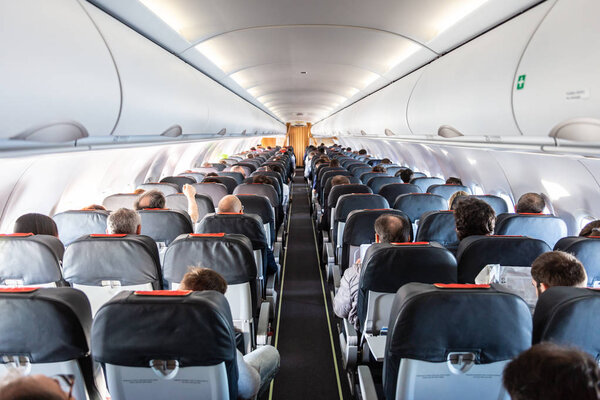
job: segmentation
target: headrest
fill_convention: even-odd
[[[186,212],[178,210],[149,210],[147,209],[138,211],[141,218],[141,233],[152,238],[155,242],[162,242],[168,246],[175,238],[181,234],[189,233],[193,232],[192,222]]]
[[[251,162],[247,162],[250,160],[244,160],[244,162],[240,162],[234,165],[239,166],[241,166],[249,169],[251,174],[253,172],[257,169],[257,165]]]
[[[351,171],[353,175],[360,178],[362,175],[362,174],[370,172],[372,168],[370,166],[366,165],[367,166],[359,166],[352,168],[353,167],[349,167],[350,173]]]
[[[50,235],[2,235],[0,238],[0,285],[10,284],[5,280],[20,280],[25,285],[32,285],[56,282],[57,283],[62,282],[62,277],[60,267],[60,260],[63,256],[64,248],[59,239]]]
[[[555,286],[548,289],[541,294],[538,300],[533,318],[533,344],[548,341],[561,345],[577,347],[589,353],[598,361],[600,354],[600,314],[598,310],[600,306],[600,291],[593,289]]]
[[[443,210],[447,209],[448,204],[445,198],[439,195],[427,193],[409,193],[411,194],[398,195],[394,204],[394,208],[404,211],[409,217],[412,223],[414,222],[422,216],[425,212]]]
[[[244,178],[243,174],[239,172],[223,171],[218,173],[220,177],[221,176],[224,176],[234,178],[237,184],[241,184]]]
[[[222,232],[232,234],[242,234],[251,240],[253,249],[265,249],[267,245],[267,241],[262,222],[258,216],[251,214],[220,214],[207,214],[198,225],[196,231],[198,233],[218,233]]]
[[[521,235],[536,238],[543,240],[552,248],[559,239],[567,235],[567,227],[565,222],[556,216],[544,214],[500,214],[496,221],[495,232],[499,235]]]
[[[377,177],[386,176],[388,176],[387,173],[379,172],[367,172],[360,175],[360,178],[363,183],[368,185],[370,179]]]
[[[455,220],[453,211],[444,210],[442,211],[432,211],[424,213],[421,217],[417,234],[416,241],[433,241],[439,243],[443,246],[454,250],[458,247],[459,241],[456,232]]]
[[[106,280],[115,280],[120,281],[122,286],[142,284],[152,282],[156,288],[160,288],[161,277],[160,264],[157,247],[152,239],[143,235],[90,235],[79,238],[66,249],[63,265],[64,278],[71,283],[99,286]]]
[[[505,201],[501,197],[494,195],[473,195],[471,196],[486,202],[488,204],[494,209],[496,215],[500,215],[509,211],[508,207]]]
[[[219,272],[229,284],[237,284],[247,282],[256,278],[257,272],[254,259],[251,241],[243,235],[235,234],[198,235],[190,234],[178,237],[168,248],[164,259],[164,278],[169,282],[180,282],[190,266],[206,267]]]
[[[427,190],[427,192],[443,196],[448,201],[452,195],[457,192],[463,191],[469,194],[472,192],[469,187],[463,185],[447,184],[435,184],[430,186]]]
[[[390,183],[392,184],[387,184],[381,187],[379,191],[379,194],[385,197],[392,206],[396,202],[397,197],[403,194],[418,193],[422,192],[420,188],[416,185],[407,183]]]
[[[53,218],[56,223],[61,240],[66,246],[81,236],[89,234],[97,234],[106,232],[109,212],[100,210],[71,210],[56,214]]]
[[[560,239],[555,245],[554,250],[559,250],[567,252],[574,255],[584,266],[588,277],[588,286],[597,286],[600,282],[600,259],[597,254],[600,254],[600,237],[587,237],[571,236]]]
[[[192,184],[197,183],[195,178],[190,177],[186,176],[168,176],[161,179],[159,183],[171,183],[177,185],[178,189],[178,191],[182,191],[183,186],[186,184]]]
[[[402,183],[401,177],[389,176],[374,176],[368,180],[367,185],[372,189],[374,193],[379,193],[379,192],[383,186],[396,183]]]
[[[425,193],[430,186],[438,184],[444,184],[445,180],[441,178],[434,177],[418,176],[416,172],[413,173],[413,179],[409,182],[416,185],[421,189],[421,191]]]
[[[362,210],[354,210],[349,213],[344,227],[343,244],[357,246],[364,244],[373,243],[375,236],[374,222],[380,216],[386,214],[391,214],[404,217],[409,224],[410,228],[410,234],[412,239],[412,227],[407,216],[402,211],[391,209],[366,209]]]
[[[145,191],[156,190],[162,192],[165,196],[176,193],[180,192],[180,188],[177,184],[169,183],[146,183],[138,186],[138,189],[144,189]]]
[[[506,266],[530,266],[533,261],[541,254],[551,250],[547,244],[542,240],[525,237],[515,236],[482,236],[476,235],[467,237],[461,241],[458,248],[456,257],[458,262],[458,281],[462,283],[472,283],[479,272],[488,264],[498,264]]]
[[[214,206],[217,209],[219,201],[225,196],[228,195],[228,191],[226,185],[219,183],[201,183],[193,185],[196,190],[196,193],[205,195],[211,198]]]
[[[178,176],[188,177],[193,178],[195,182],[193,183],[198,183],[202,181],[205,178],[206,174],[198,172],[185,172],[187,173],[182,173]]]
[[[371,209],[385,209],[389,208],[389,204],[385,198],[379,195],[366,193],[353,193],[349,194],[345,194],[339,197],[335,211],[335,220],[340,221],[345,221],[350,212],[354,210]],[[330,199],[332,197],[330,193]]]
[[[342,168],[340,168],[336,167],[335,169],[326,171],[322,174],[321,173],[321,177],[320,184],[324,187],[327,182],[329,178],[332,178],[339,175],[340,176],[344,176],[349,177],[353,176],[352,173]]]
[[[89,354],[89,336],[92,319],[89,301],[83,292],[70,288],[41,288],[28,291],[0,290],[0,355],[0,360],[5,356],[24,355],[28,357],[32,363],[51,363],[83,358]]]
[[[274,214],[273,209],[269,200],[266,196],[250,194],[238,194],[236,195],[242,204],[244,208],[244,212],[248,214],[254,214],[259,215],[263,223],[270,223],[274,222],[275,218]]]
[[[121,193],[119,194],[114,194],[107,197],[103,200],[102,205],[108,210],[115,211],[121,208],[134,209],[134,204],[139,196],[138,194],[128,193]]]
[[[280,206],[280,200],[278,195],[276,191],[273,186],[269,185],[261,184],[239,184],[235,189],[233,193],[237,195],[238,194],[251,194],[264,196],[268,198],[274,208]]]

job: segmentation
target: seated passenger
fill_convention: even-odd
[[[270,382],[279,370],[280,360],[279,352],[273,346],[265,345],[245,355],[244,355],[237,349],[238,383],[238,397],[245,399],[251,399],[259,393],[263,393],[269,385]],[[200,291],[207,290],[215,290],[225,295],[227,288],[227,283],[223,277],[215,271],[205,268],[193,267],[183,276],[179,289],[184,290]]]
[[[492,235],[495,225],[495,213],[492,207],[482,200],[472,197],[466,197],[459,201],[454,211],[457,235],[459,241],[469,236],[476,235]]]
[[[229,170],[232,172],[237,172],[242,174],[245,179],[246,177],[246,173],[243,167],[241,166],[234,166]]]
[[[211,172],[205,175],[207,176],[204,177],[215,177],[219,176],[218,174],[214,172]]]
[[[35,235],[40,234],[58,237],[58,231],[57,226],[53,219],[45,215],[37,213],[29,213],[21,216],[14,222],[14,233],[32,233]]]
[[[252,183],[255,184],[271,184],[271,180],[267,176],[263,175],[255,175],[252,180]]]
[[[456,177],[450,177],[446,180],[445,184],[452,185],[460,185],[462,186],[463,184],[461,179]]]
[[[110,214],[107,220],[107,228],[106,232],[109,234],[135,234],[139,235],[141,232],[141,219],[139,215],[136,211],[125,208],[120,208]]]
[[[364,149],[360,149],[358,152],[359,155],[363,156],[367,156],[367,151]]]
[[[464,196],[469,196],[468,192],[462,191],[458,191],[454,193],[451,196],[448,201],[450,210],[455,210],[458,203]]]
[[[341,279],[339,288],[334,298],[333,305],[334,311],[337,316],[341,318],[346,318],[358,329],[357,305],[359,281],[362,264],[360,258],[353,266],[345,271]],[[374,225],[375,233],[375,243],[402,243],[410,241],[410,223],[400,216],[391,214],[383,214],[377,218]]]
[[[152,190],[145,192],[135,201],[134,206],[135,210],[152,209],[165,209],[166,199],[162,192],[155,190]],[[197,222],[199,217],[198,207],[195,198],[196,190],[192,185],[186,184],[183,186],[183,190],[188,202],[188,213],[193,223]]]
[[[380,163],[381,164],[392,164],[392,161],[388,158],[383,158]]]
[[[92,204],[90,205],[85,207],[80,210],[85,211],[92,211],[96,210],[101,211],[106,211],[106,209],[104,206],[96,204]]]
[[[583,227],[578,236],[585,237],[596,236],[600,236],[600,220],[597,220],[590,222]]]
[[[531,266],[532,284],[535,286],[538,297],[550,287],[559,286],[586,287],[588,278],[583,265],[577,258],[570,254],[560,251],[551,251],[540,255],[534,261]]]
[[[66,375],[59,375],[58,378],[52,378],[39,374],[35,375],[23,376],[16,372],[5,375],[0,384],[0,400],[68,400],[73,399],[71,392],[66,392],[61,388],[61,383],[66,386],[72,388],[74,380]],[[64,382],[60,382],[59,379],[64,380]]]
[[[600,370],[594,359],[588,354],[578,349],[562,347],[552,343],[547,342],[534,345],[528,350],[522,353],[505,367],[503,375],[503,383],[512,400],[563,400],[567,399],[588,400],[600,400]]]
[[[330,222],[330,209],[325,204],[325,208],[318,227],[322,230],[327,231],[330,227],[329,228]],[[338,185],[350,184],[349,178],[343,175],[337,175],[332,178],[331,183],[331,188]]]
[[[386,170],[383,166],[379,165],[377,165],[372,168],[371,172],[380,173],[385,173],[386,171]]]
[[[137,190],[136,188],[133,192],[133,194],[137,194],[137,195],[141,194],[145,192],[145,189],[139,188]]]
[[[520,197],[516,205],[516,213],[542,213],[545,207],[545,203],[544,199],[540,194],[536,193],[526,193]]]
[[[395,176],[400,176],[403,182],[406,183],[410,183],[413,177],[413,172],[412,170],[407,168],[408,169],[399,170],[401,171],[396,172]]]

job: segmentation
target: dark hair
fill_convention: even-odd
[[[539,193],[526,193],[520,197],[517,203],[516,208],[516,213],[542,213],[545,206],[545,202],[543,198]]]
[[[596,220],[590,222],[584,226],[582,230],[580,231],[579,236],[587,237],[592,236],[600,236],[600,220]]]
[[[207,268],[197,267],[190,267],[184,276],[181,281],[180,288],[183,290],[191,290],[195,291],[212,290],[225,294],[227,287],[227,283],[221,274],[215,271]]]
[[[574,256],[565,252],[559,251],[550,251],[542,254],[535,259],[531,266],[531,275],[533,279],[538,285],[542,283],[549,287],[556,286],[579,286],[587,284],[587,276],[583,264]]]
[[[272,183],[268,176],[262,175],[255,175],[252,182],[255,183],[266,184],[270,184]]]
[[[366,155],[367,153],[368,152],[364,149],[360,149],[358,152],[359,155]]]
[[[449,177],[446,181],[445,183],[451,185],[463,185],[462,181],[460,178],[454,177]]]
[[[600,371],[594,359],[588,354],[578,349],[562,347],[552,343],[539,343],[522,353],[505,367],[503,375],[503,383],[512,400],[561,400],[566,399],[589,400],[600,400]]]
[[[407,168],[399,171],[394,175],[396,176],[400,176],[403,182],[406,183],[410,183],[411,180],[413,176],[413,172],[411,169]]]
[[[332,178],[331,185],[332,187],[337,185],[346,184],[350,184],[350,181],[348,177],[343,175],[337,175]]]
[[[157,190],[152,190],[144,192],[142,195],[140,195],[134,204],[134,208],[137,210],[148,208],[152,208],[163,209],[166,201],[163,193]]]
[[[457,205],[454,214],[458,239],[461,240],[469,236],[476,235],[488,235],[493,232],[495,225],[495,213],[492,207],[484,201],[474,197],[467,197],[460,200]]]
[[[391,160],[389,158],[385,158],[383,159],[382,159],[380,163],[383,164],[392,164]]]
[[[248,154],[247,155],[247,159],[253,159],[254,157],[255,156],[251,153],[250,153]]]
[[[410,223],[404,218],[400,216],[392,214],[383,214],[376,219],[374,226],[375,231],[382,243],[399,243],[408,242],[411,240],[410,235]]]
[[[51,235],[58,237],[58,231],[57,226],[53,219],[45,215],[37,213],[29,213],[21,216],[15,221],[14,228],[14,233],[27,233]]]
[[[207,176],[207,177],[203,179],[201,183],[221,183],[221,181],[214,176]],[[217,174],[216,176],[218,176]]]
[[[218,174],[214,172],[209,172],[211,173],[206,174],[206,177],[214,177],[219,176]]]
[[[353,150],[352,149],[351,147],[347,147],[346,150],[347,151],[349,152]]]
[[[332,159],[329,166],[332,167],[339,167],[340,165],[339,161],[336,159]]]
[[[379,165],[372,167],[371,173],[372,172],[381,173],[385,173],[386,171],[386,170],[383,166]]]
[[[49,384],[40,382],[33,376],[23,376],[10,381],[0,388],[0,400],[63,400],[67,398],[67,393],[59,394],[58,391],[62,391],[62,389],[50,387]],[[53,379],[48,377],[44,377],[44,379]]]

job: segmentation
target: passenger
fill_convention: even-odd
[[[587,400],[600,400],[600,370],[594,359],[587,353],[575,348],[568,348],[547,342],[535,345],[521,354],[506,366],[503,373],[503,383],[512,400],[564,400],[568,399]]]
[[[331,210],[325,204],[325,209],[321,218],[319,225],[319,229],[324,231],[328,231],[330,227],[330,214],[329,214]],[[350,181],[348,177],[341,175],[337,175],[332,178],[331,183],[331,188],[332,188],[338,185],[350,184]]]
[[[216,176],[207,176],[207,177],[203,179],[201,183],[220,183],[222,182],[214,177],[219,175],[214,175]]]
[[[139,188],[135,190],[134,189],[133,194],[134,194],[138,195],[144,193],[145,191],[144,189],[140,188]]]
[[[391,160],[389,158],[385,158],[381,160],[380,164],[392,164]]]
[[[450,185],[460,185],[462,186],[463,184],[461,179],[456,177],[450,177],[446,180],[445,184]]]
[[[517,203],[516,208],[516,213],[542,213],[545,207],[545,203],[544,199],[540,194],[536,193],[526,193],[520,197]]]
[[[135,210],[152,209],[165,209],[166,199],[162,192],[155,190],[150,190],[140,195],[134,204]],[[195,198],[196,190],[193,185],[185,184],[183,187],[183,192],[187,199],[188,205],[188,213],[193,224],[198,221],[199,215],[198,207]]]
[[[54,379],[40,374],[25,376],[20,375],[18,372],[11,372],[4,377],[0,383],[0,400],[68,400],[73,399],[71,392],[74,381],[65,375],[61,375],[65,380],[64,384],[72,388],[68,393],[63,390],[58,379]]]
[[[550,287],[557,286],[586,287],[588,278],[583,264],[574,256],[568,253],[560,251],[550,251],[542,254],[535,259],[531,266],[532,284],[535,286],[538,297]]]
[[[201,164],[201,167],[206,168],[210,168],[213,166],[210,163],[206,162],[205,162]]]
[[[360,258],[354,265],[346,270],[343,275],[340,282],[340,286],[334,298],[333,305],[334,311],[337,316],[341,318],[347,318],[349,322],[353,324],[356,329],[360,329],[357,314],[357,301],[359,281],[362,265]],[[402,217],[391,214],[383,214],[377,218],[374,225],[375,231],[375,243],[402,243],[410,241],[410,223]]]
[[[335,159],[332,159],[330,162],[329,166],[332,167],[340,167],[340,165],[339,160]]]
[[[451,196],[448,201],[450,210],[455,210],[458,203],[462,198],[469,195],[467,192],[463,191],[458,191],[454,193]]]
[[[243,167],[241,166],[234,166],[229,170],[232,172],[237,172],[242,174],[245,179],[246,177],[246,173]]]
[[[584,226],[582,230],[580,231],[579,236],[585,237],[596,236],[600,236],[600,220],[597,220],[590,222]]]
[[[469,196],[459,201],[454,211],[454,215],[455,219],[457,236],[460,241],[469,236],[476,235],[492,235],[495,225],[495,213],[492,207],[485,202],[477,198]]]
[[[36,235],[40,234],[58,237],[58,229],[56,224],[53,219],[45,215],[37,213],[29,213],[21,216],[14,222],[14,233],[32,233]]]
[[[126,234],[139,235],[141,232],[141,219],[139,215],[136,211],[125,208],[120,208],[110,214],[107,220],[107,228],[106,232],[109,234]]]
[[[358,152],[358,154],[362,156],[366,156],[367,155],[367,151],[364,149],[360,149]]]
[[[278,372],[280,364],[280,356],[278,351],[273,346],[265,345],[245,355],[244,355],[237,349],[238,385],[238,397],[245,399],[251,399],[258,394],[262,394],[269,385],[270,382]],[[225,295],[227,288],[227,283],[223,277],[215,271],[205,268],[191,267],[189,271],[185,274],[178,289],[183,290],[201,291],[206,290],[215,290]]]
[[[101,211],[106,211],[106,209],[104,206],[96,204],[92,204],[80,209],[83,211],[92,211],[96,210]]]
[[[351,147],[347,147],[346,150],[348,152],[352,152],[352,148]]]
[[[268,176],[262,175],[255,175],[253,178],[253,179],[252,183],[257,184],[268,184],[270,185],[272,183]]]
[[[377,165],[372,168],[371,172],[378,173],[386,173],[386,171],[385,167],[381,166],[382,165]]]
[[[337,175],[332,178],[331,185],[332,188],[337,185],[350,184],[350,180],[347,176],[341,175]]]
[[[255,156],[251,153],[247,154],[247,156],[248,159],[253,159],[254,157]]]
[[[413,177],[413,172],[411,169],[407,168],[396,172],[395,176],[400,176],[402,181],[405,183],[410,183]]]
[[[219,176],[218,174],[214,172],[209,172],[211,173],[206,174],[205,177],[215,177]]]

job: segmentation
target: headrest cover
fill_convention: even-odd
[[[168,246],[179,235],[193,232],[193,226],[189,216],[185,212],[177,210],[142,210],[138,212],[141,218],[141,233],[150,237],[157,242],[163,242]]]
[[[9,235],[0,237],[0,286],[6,280],[22,280],[25,286],[43,284],[62,281],[62,277],[60,269],[60,260],[63,256],[64,248],[59,239],[50,235],[29,235]]]
[[[61,241],[67,245],[71,243],[78,238],[84,235],[91,234],[98,234],[106,232],[108,215],[108,211],[98,210],[71,210],[54,215],[53,218],[57,225]]]
[[[258,216],[251,214],[230,214],[221,213],[217,214],[209,214],[203,218],[196,229],[198,233],[219,233],[224,232],[230,234],[240,234],[245,236],[251,240],[253,249],[257,250],[266,248],[267,244],[267,240],[261,220]]]
[[[339,197],[335,212],[335,219],[339,221],[346,221],[347,217],[351,211],[366,209],[385,209],[389,208],[389,204],[385,198],[379,195],[366,193],[354,193],[350,194],[346,194]]]

